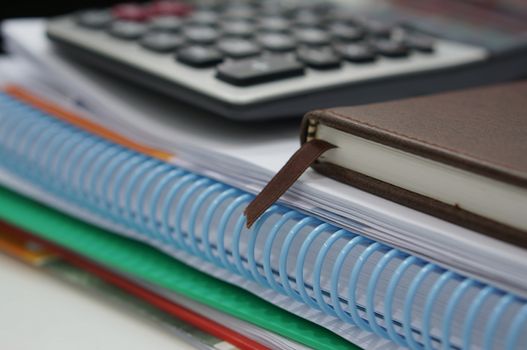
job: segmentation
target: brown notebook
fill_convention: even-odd
[[[284,168],[246,211],[250,225],[254,221],[253,217],[284,191],[300,174],[293,174],[311,165],[316,171],[340,181],[404,205],[505,241],[527,247],[527,81],[455,92],[355,107],[346,107],[314,111],[304,117],[301,134],[302,147]]]

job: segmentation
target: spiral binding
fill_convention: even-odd
[[[514,349],[526,348],[527,314],[526,300],[453,272],[352,232],[335,227],[316,218],[280,205],[273,205],[250,230],[245,229],[244,208],[253,196],[240,190],[130,150],[95,136],[43,113],[4,94],[0,94],[0,166],[71,204],[137,233],[147,242],[179,249],[323,312],[411,349],[455,348]],[[316,254],[313,272],[310,282],[304,277],[306,260],[315,241],[323,242]],[[298,237],[304,237],[294,264],[290,262],[291,248]],[[416,323],[414,305],[423,306]],[[448,294],[446,306],[439,304],[441,294]],[[278,254],[278,269],[273,266],[273,255]],[[482,334],[474,334],[477,324],[484,330]],[[403,300],[402,307],[396,308],[397,300]],[[263,246],[263,254],[257,256],[259,246]],[[486,314],[480,311],[486,306],[491,312]],[[242,237],[246,242],[246,248],[241,247]],[[332,274],[324,274],[324,268]]]

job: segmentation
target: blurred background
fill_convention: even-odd
[[[123,1],[111,0],[77,0],[73,1],[69,0],[48,0],[44,1],[26,0],[18,0],[10,3],[10,6],[2,6],[0,13],[0,24],[5,18],[28,17],[38,17],[49,16],[68,13],[82,8],[93,7],[103,7]],[[4,52],[2,37],[0,33],[0,52]]]

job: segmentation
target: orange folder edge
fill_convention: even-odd
[[[9,84],[3,87],[3,91],[9,95],[40,110],[49,114],[59,119],[82,129],[88,132],[125,147],[149,156],[159,159],[166,162],[174,156],[167,152],[146,146],[131,140],[94,122],[88,120],[79,116],[73,112],[65,109],[64,108],[35,95],[22,87],[13,84]]]

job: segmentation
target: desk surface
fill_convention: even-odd
[[[0,348],[21,350],[30,349],[44,350],[49,349],[57,350],[66,349],[124,349],[129,350],[142,349],[194,349],[167,331],[125,309],[66,283],[0,253]]]

